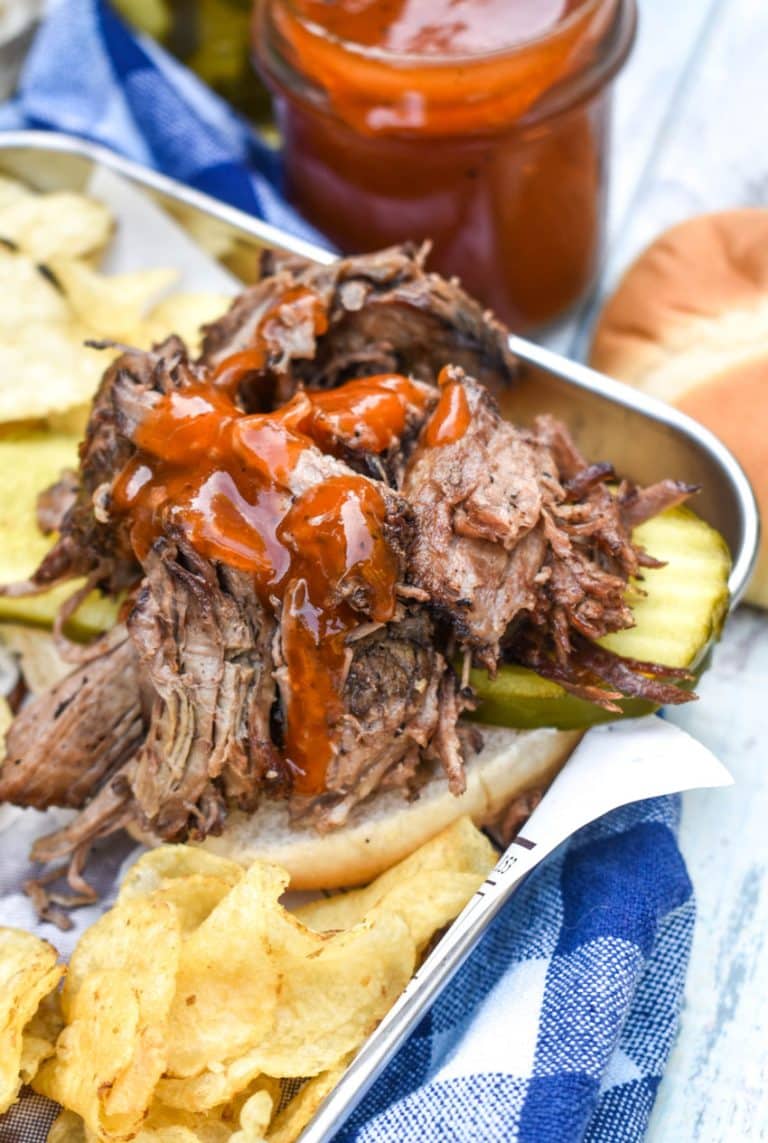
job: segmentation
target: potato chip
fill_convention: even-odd
[[[35,1089],[79,1113],[90,1130],[115,1139],[133,1134],[143,1119],[158,1081],[166,1065],[168,1016],[174,992],[180,945],[179,923],[175,908],[167,901],[139,898],[119,904],[98,920],[81,938],[73,954],[61,1003],[68,1024],[58,1040],[56,1057],[43,1065],[34,1082]]]
[[[239,1120],[240,1128],[231,1135],[230,1143],[265,1143],[266,1134],[272,1116],[273,1102],[269,1094],[264,1090],[256,1092],[245,1101],[241,1110]]]
[[[145,320],[142,327],[145,339],[141,344],[150,345],[163,340],[171,334],[176,334],[184,340],[193,356],[200,352],[202,339],[201,326],[217,319],[227,310],[232,299],[226,295],[218,293],[180,293],[173,295],[159,303],[151,312]]]
[[[81,1115],[86,1125],[97,1134],[113,1138],[125,1137],[139,1126],[150,1099],[155,1080],[154,1067],[144,1076],[137,1076],[137,1066],[142,1067],[136,1053],[141,1040],[141,1015],[139,1001],[128,974],[106,970],[92,973],[79,989],[70,1008],[68,1024],[57,1041],[56,1056],[44,1063],[32,1083],[35,1090]],[[121,1080],[127,1074],[137,1103],[134,1109],[126,1111]],[[116,1090],[123,1110],[122,1115],[111,1117],[108,1110],[108,1102]],[[137,1091],[137,1081],[143,1078],[142,1091]]]
[[[153,1102],[146,1119],[135,1137],[135,1143],[229,1143],[237,1119],[228,1107],[206,1114],[174,1109],[170,1111],[161,1104]]]
[[[44,418],[51,414],[62,413],[90,401],[104,370],[115,355],[115,350],[104,351],[86,347],[85,339],[101,333],[88,322],[81,320],[65,294],[63,282],[47,268],[39,266],[29,256],[0,249],[0,291],[4,302],[0,316],[0,423]],[[84,266],[83,273],[93,273]]]
[[[56,1042],[64,1024],[59,991],[54,991],[43,998],[38,1008],[24,1029],[20,1070],[23,1083],[30,1084],[43,1061],[54,1055]]]
[[[130,867],[123,880],[119,894],[119,900],[124,900],[137,896],[144,896],[161,887],[170,879],[182,879],[193,874],[220,879],[233,888],[244,876],[245,869],[237,863],[202,850],[185,845],[163,845],[144,854]]]
[[[160,847],[145,854],[131,867],[125,877],[118,896],[118,901],[125,901],[137,897],[150,895],[170,902],[176,908],[183,937],[188,935],[203,922],[244,874],[244,869],[236,863],[180,845]]]
[[[332,936],[313,956],[281,958],[282,980],[274,1024],[268,1037],[253,1056],[259,1058],[261,1071],[270,1075],[285,1077],[310,1077],[335,1066],[342,1057],[361,1044],[373,1030],[405,987],[414,971],[416,959],[415,947],[407,925],[398,914],[381,912],[352,929]]]
[[[319,931],[349,929],[375,910],[382,909],[399,913],[407,923],[420,953],[435,932],[454,919],[481,885],[496,863],[497,855],[492,845],[466,816],[458,820],[397,865],[377,878],[370,886],[311,902],[296,910],[296,916],[305,924]]]
[[[215,1070],[204,1070],[199,1074],[186,1077],[163,1076],[157,1085],[156,1096],[159,1102],[171,1112],[185,1110],[204,1113],[228,1103],[240,1093],[246,1090],[261,1073],[258,1059],[247,1055],[217,1066]]]
[[[27,320],[11,337],[3,334],[0,343],[0,422],[38,419],[81,405],[93,397],[105,369],[115,355],[115,351],[97,350],[84,345],[85,337],[92,336],[87,329],[73,325],[43,324],[36,326]]]
[[[148,1016],[167,1013],[173,993],[180,946],[178,918],[174,907],[168,903],[150,898],[139,897],[133,900],[121,902],[100,917],[81,937],[70,960],[67,977],[61,996],[64,1017],[70,1020],[70,1011],[80,989],[92,973],[104,970],[127,974],[143,1011]]]
[[[282,967],[275,962],[274,949],[284,942],[286,929],[299,940],[305,931],[276,903],[287,883],[287,875],[276,867],[260,862],[252,866],[200,926],[184,940],[169,1028],[168,1074],[175,1076],[194,1076],[246,1052],[268,1034],[273,1024]],[[316,935],[307,933],[308,946],[316,948]]]
[[[85,404],[61,411],[52,411],[45,417],[45,427],[54,434],[72,436],[80,440],[84,438],[90,411],[90,404]]]
[[[335,1067],[321,1073],[306,1082],[299,1091],[272,1121],[267,1138],[269,1143],[294,1143],[326,1097],[340,1080],[354,1053],[349,1053]]]
[[[36,261],[43,262],[59,257],[75,258],[94,254],[104,248],[113,230],[113,219],[106,205],[84,195],[68,191],[57,191],[43,194],[17,194],[0,206],[0,236],[12,241]]]
[[[111,275],[105,275],[76,259],[55,259],[50,264],[75,317],[87,331],[86,335],[128,342],[140,326],[149,308],[178,278],[177,271],[170,269],[158,268]]]
[[[54,990],[65,971],[63,966],[57,963],[57,952],[51,945],[29,933],[11,928],[0,927],[0,1112],[4,1111],[15,1101],[21,1086],[21,1070],[24,1051],[23,1037],[24,1029],[34,1015],[42,999]],[[32,1060],[28,1053],[24,1066],[31,1066]]]
[[[21,329],[28,325],[31,335],[50,325],[66,328],[72,323],[72,312],[62,292],[51,278],[28,255],[7,250],[0,246],[0,295],[3,299],[3,305],[0,309],[0,340],[5,342],[7,338],[17,338]]]
[[[50,1127],[47,1138],[47,1143],[87,1143],[85,1125],[81,1117],[70,1110],[62,1110]]]
[[[44,1061],[55,1055],[56,1048],[54,1043],[36,1036],[25,1034],[23,1038],[22,1049],[19,1067],[19,1071],[21,1082],[26,1085],[30,1084]]]
[[[199,927],[210,915],[230,891],[231,886],[224,878],[208,877],[198,874],[192,874],[186,877],[165,879],[160,887],[153,891],[152,897],[170,902],[175,906],[179,917],[182,935],[186,937]]]
[[[33,192],[20,181],[4,175],[0,175],[0,212],[6,207],[12,204],[23,199],[33,197]],[[3,234],[0,234],[0,243],[2,240]]]
[[[322,941],[307,955],[287,955],[283,949],[277,956],[281,971],[279,1002],[275,1007],[273,1023],[255,1049],[197,1075],[176,1079],[164,1077],[158,1084],[157,1097],[168,1106],[204,1110],[222,1104],[246,1088],[261,1074],[283,1077],[306,1077],[331,1069],[371,1033],[410,979],[415,965],[415,949],[405,922],[397,914],[381,914],[351,930]]]

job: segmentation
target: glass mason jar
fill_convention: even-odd
[[[285,190],[296,207],[343,252],[363,252],[406,240],[432,241],[429,267],[460,278],[464,286],[517,330],[542,326],[566,312],[590,290],[598,265],[605,214],[611,81],[629,53],[636,25],[635,0],[551,0],[542,7],[559,11],[549,25],[526,37],[524,23],[504,19],[470,50],[441,23],[409,50],[382,48],[381,30],[392,31],[391,14],[402,17],[409,0],[328,4],[323,0],[260,0],[255,11],[254,42],[257,63],[272,93],[284,147]],[[534,13],[541,0],[527,1],[517,9]],[[484,7],[481,1],[463,0],[464,11]]]

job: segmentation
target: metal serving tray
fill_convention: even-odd
[[[521,337],[510,336],[510,346],[522,365],[521,382],[503,399],[506,415],[523,423],[537,413],[549,412],[565,420],[583,452],[592,460],[610,460],[620,474],[641,483],[651,483],[662,475],[701,485],[695,510],[725,537],[734,559],[729,583],[732,608],[742,596],[756,558],[759,535],[758,513],[751,487],[734,457],[711,433],[674,409]],[[334,261],[333,253],[285,233],[201,193],[89,143],[68,136],[33,131],[0,134],[0,172],[23,179],[38,190],[84,189],[97,169],[104,168],[136,185],[245,284],[257,279],[260,249],[268,246],[324,264]],[[303,1143],[321,1143],[330,1140],[394,1052],[470,952],[520,880],[510,874],[508,854],[504,856],[481,894],[476,897],[448,931],[400,1000],[366,1044],[300,1138]]]

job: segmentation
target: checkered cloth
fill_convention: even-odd
[[[337,1143],[381,1143],[386,1140],[420,1143],[433,1140],[538,1143],[630,1143],[642,1139],[676,1029],[695,915],[694,895],[674,836],[678,822],[678,798],[657,798],[616,811],[578,833],[529,877],[487,932],[480,945],[341,1132]]]
[[[323,242],[319,235],[288,206],[279,194],[279,158],[238,114],[150,40],[132,35],[108,5],[94,0],[57,0],[36,38],[22,74],[16,98],[0,109],[0,129],[49,129],[77,135],[103,145],[307,239]]]
[[[676,1028],[695,912],[691,888],[675,839],[679,800],[665,797],[617,811],[579,833],[526,881],[468,962],[338,1136],[340,1141],[520,1140],[529,1143],[621,1143],[642,1138]],[[279,198],[275,157],[237,116],[157,47],[130,34],[109,9],[94,0],[68,0],[53,10],[28,60],[17,99],[0,110],[0,126],[60,129],[96,140],[297,233],[312,233]],[[0,1139],[34,1138],[28,1130],[8,1132],[0,1123]]]

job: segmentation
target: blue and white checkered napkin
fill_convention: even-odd
[[[678,800],[664,797],[619,810],[579,833],[529,878],[338,1137],[345,1141],[519,1140],[534,1143],[634,1141],[642,1137],[676,1027],[694,919],[692,890],[676,842]],[[293,231],[311,233],[278,197],[274,156],[236,115],[159,49],[131,35],[107,7],[93,0],[68,0],[56,8],[41,31],[25,69],[17,101],[0,110],[0,127],[48,127],[86,136]]]

